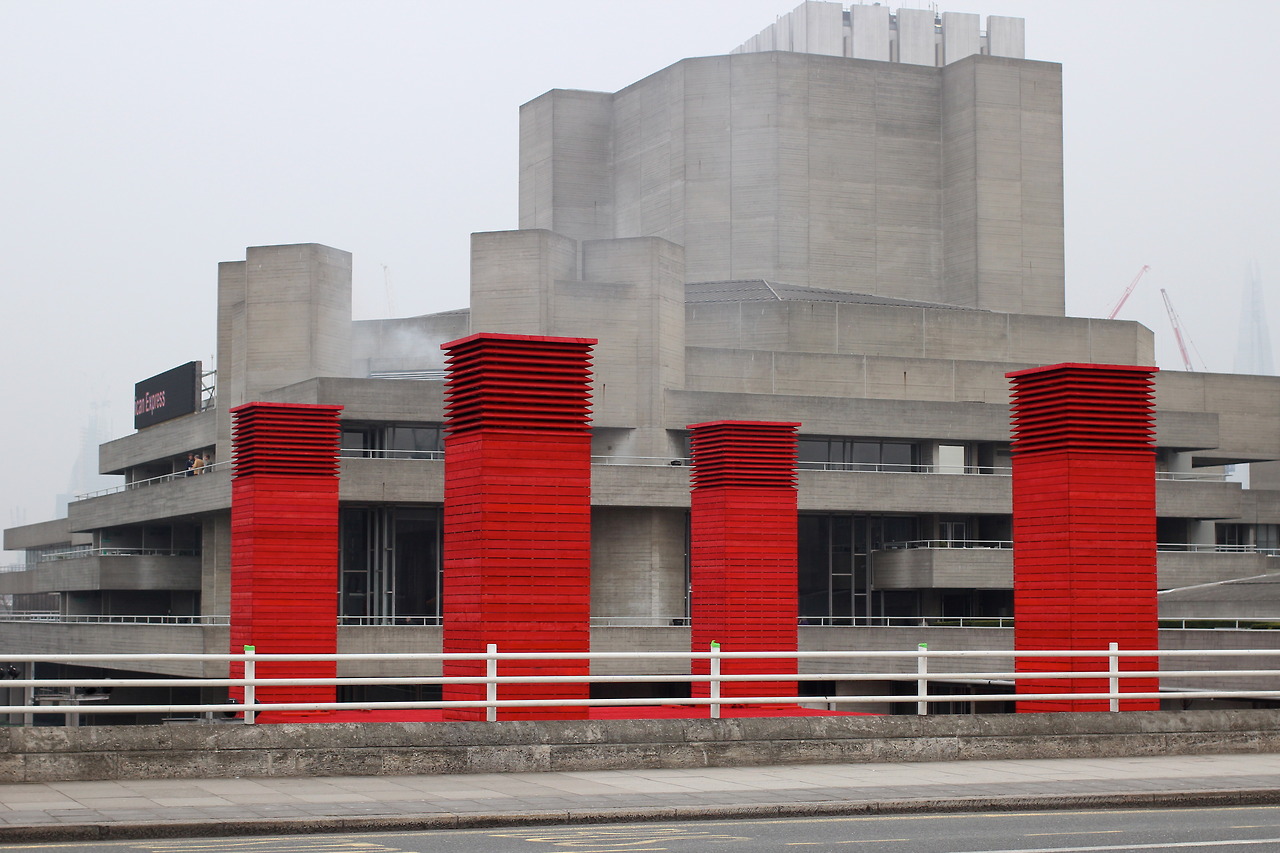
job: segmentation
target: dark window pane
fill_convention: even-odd
[[[807,438],[801,437],[798,442],[798,461],[824,463],[830,461],[830,443],[827,439]]]

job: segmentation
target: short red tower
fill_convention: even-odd
[[[1155,522],[1155,473],[1153,387],[1154,367],[1067,363],[1009,373],[1013,388],[1013,498],[1015,650],[1105,650],[1115,641],[1121,650],[1155,650],[1158,646]],[[1019,680],[1019,693],[1106,691],[1106,678]],[[1107,659],[1031,658],[1018,660],[1019,672],[1107,670]],[[1020,701],[1019,711],[1108,710],[1107,700]],[[1158,679],[1122,679],[1121,689],[1127,692],[1152,692],[1158,689]],[[1156,659],[1121,658],[1120,670],[1155,670]],[[1158,699],[1123,700],[1123,710],[1157,709]]]
[[[712,642],[719,642],[723,651],[789,651],[797,649],[798,634],[797,571],[797,423],[718,421],[690,425],[693,463],[693,487],[691,499],[691,648],[697,652],[707,651]],[[796,674],[796,659],[726,660],[720,668],[723,674],[745,673]],[[796,682],[729,682],[722,687],[721,696],[795,695]],[[707,661],[694,661],[693,674],[707,674]],[[707,683],[694,683],[694,696],[708,696]]]
[[[230,646],[234,654],[249,644],[260,653],[337,654],[338,607],[338,491],[339,406],[252,402],[232,409],[233,447]],[[262,686],[255,691],[258,702],[335,702],[334,686],[308,686]],[[261,662],[255,670],[258,677],[332,678],[337,674],[334,661],[313,662]],[[242,677],[243,664],[232,664],[232,677]],[[243,698],[243,690],[232,689],[232,696]]]
[[[443,650],[447,653],[481,653],[492,643],[502,652],[590,652],[590,351],[596,340],[481,333],[445,344],[449,371],[446,394],[443,620]],[[549,687],[536,684],[502,686],[498,699],[587,699],[590,687],[584,683]],[[508,662],[499,666],[499,675],[589,675],[588,660]],[[587,708],[533,706],[501,710],[502,719],[586,718]],[[446,702],[484,699],[484,685],[458,685],[445,687]],[[450,676],[484,676],[484,664],[447,660],[443,671]],[[484,719],[484,709],[457,709],[446,713],[451,719]]]

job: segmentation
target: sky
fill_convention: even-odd
[[[0,459],[0,527],[54,518],[57,495],[73,489],[73,467],[87,435],[115,438],[130,433],[133,383],[190,360],[214,361],[216,263],[243,258],[246,246],[315,241],[353,252],[354,317],[414,316],[468,305],[469,233],[517,227],[518,106],[554,87],[614,91],[684,57],[726,53],[794,7],[799,0],[535,0],[495,3],[390,0],[184,0],[0,0],[0,251],[3,431]],[[1273,346],[1280,350],[1280,168],[1280,120],[1273,1],[1242,0],[1220,5],[1174,0],[955,0],[938,10],[1025,17],[1027,58],[1063,62],[1067,307],[1072,316],[1105,316],[1143,265],[1151,266],[1120,315],[1154,329],[1161,368],[1182,369],[1159,290],[1166,289],[1191,341],[1196,369],[1232,371],[1243,289],[1251,261],[1261,273]],[[889,6],[928,9],[927,1]]]

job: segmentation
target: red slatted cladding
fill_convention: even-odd
[[[590,647],[590,352],[594,339],[519,336],[481,333],[443,345],[447,355],[443,618],[443,650],[448,653],[484,652],[487,643],[496,643],[501,652],[588,652]],[[588,698],[587,684],[551,686],[532,684],[502,686],[499,699]],[[500,675],[588,675],[587,661],[532,661],[501,664]],[[586,708],[532,707],[500,710],[501,719],[586,718]],[[445,700],[483,699],[484,685],[445,686]],[[445,662],[445,675],[484,675],[484,666],[465,662]],[[452,719],[483,719],[483,709],[461,709],[445,713]]]
[[[233,409],[233,449],[230,649],[237,653],[248,644],[261,653],[336,654],[337,648],[338,588],[338,455],[340,406],[307,405],[252,402]],[[256,691],[261,702],[331,702],[336,699],[333,686],[263,687]],[[333,662],[263,662],[256,667],[258,677],[332,677],[337,673]],[[233,678],[243,671],[242,665],[232,665]],[[242,699],[241,690],[231,692]]]
[[[1048,649],[1106,650],[1112,641],[1131,651],[1158,648],[1156,580],[1154,416],[1152,390],[1155,368],[1122,365],[1062,364],[1010,373],[1013,389],[1013,465],[1015,648],[1019,650]],[[1105,678],[1019,680],[1019,692],[1094,692],[1108,688]],[[1018,671],[1106,670],[1106,659],[1079,660],[1043,658],[1019,660]],[[1019,701],[1019,711],[1074,710],[1108,710],[1107,700],[1051,701]],[[1129,693],[1157,690],[1158,679],[1129,679],[1120,686]],[[1121,659],[1121,670],[1156,669],[1155,659]],[[1158,701],[1137,699],[1121,702],[1125,710],[1158,709]]]
[[[706,651],[712,642],[719,642],[723,651],[788,651],[797,649],[797,508],[796,471],[798,423],[720,421],[690,425],[693,462],[691,513],[692,651]],[[796,659],[724,660],[721,672],[795,674]],[[733,682],[724,684],[721,696],[794,695],[796,682]],[[706,683],[694,683],[694,696],[708,695]],[[694,674],[706,674],[706,661],[695,661]]]

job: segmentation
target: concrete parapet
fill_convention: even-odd
[[[938,716],[828,717],[680,720],[538,721],[420,723],[126,726],[67,728],[44,727],[0,729],[0,783],[156,778],[200,778],[431,774],[746,766],[813,763],[1015,759],[1280,752],[1280,710],[1221,710],[1215,711]]]

